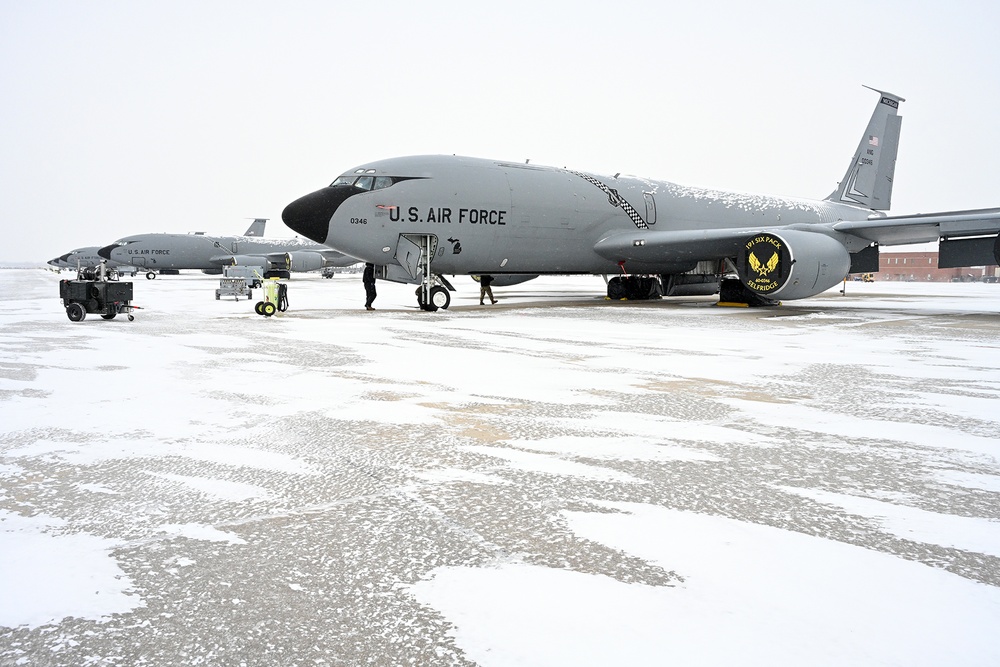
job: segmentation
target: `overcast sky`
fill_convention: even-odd
[[[147,232],[241,233],[254,216],[270,218],[267,237],[292,236],[279,219],[284,205],[365,161],[409,154],[458,154],[572,167],[604,174],[622,173],[749,192],[824,198],[844,173],[878,97],[863,83],[906,97],[892,213],[1000,206],[1000,41],[1000,4],[992,0],[809,3],[790,1],[613,2],[473,2],[183,1],[0,1],[0,215],[5,231],[0,261],[45,260],[77,247],[110,243],[124,235]]]

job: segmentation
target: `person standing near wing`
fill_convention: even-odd
[[[480,305],[484,305],[484,298],[488,295],[492,304],[498,303],[494,297],[492,292],[491,285],[493,279],[491,275],[482,274],[479,279],[481,290],[480,301]]]
[[[372,263],[366,263],[363,273],[363,282],[366,293],[366,299],[365,308],[370,311],[375,310],[372,305],[377,295],[375,283],[374,266]]]

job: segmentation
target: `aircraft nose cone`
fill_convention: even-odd
[[[300,198],[287,205],[282,213],[282,220],[292,230],[320,244],[325,244],[328,238],[330,221],[333,215],[341,204],[349,197],[359,191],[351,186],[331,186],[317,191]]]
[[[115,248],[120,247],[116,244],[112,244],[102,248],[98,250],[97,254],[101,257],[107,260],[111,260],[111,253]]]

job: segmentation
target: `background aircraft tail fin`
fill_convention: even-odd
[[[263,237],[265,226],[267,219],[258,218],[253,220],[253,222],[244,234],[244,236],[255,237]]]
[[[897,114],[899,105],[905,99],[890,93],[873,89],[880,94],[880,98],[848,169],[836,190],[825,199],[829,201],[863,205],[873,210],[886,210],[890,208],[892,186],[902,118]]]

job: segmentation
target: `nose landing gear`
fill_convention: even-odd
[[[450,305],[451,298],[448,289],[443,285],[435,285],[427,292],[423,283],[416,291],[418,304],[421,309],[431,312],[437,311],[439,309],[447,309]],[[424,296],[426,292],[428,296]]]
[[[433,273],[431,265],[433,257],[437,249],[437,237],[433,235],[417,234],[400,234],[395,257],[411,279],[416,279],[420,282],[416,292],[418,306],[423,310],[431,312],[449,308],[451,299],[450,293],[454,288],[441,276]]]

